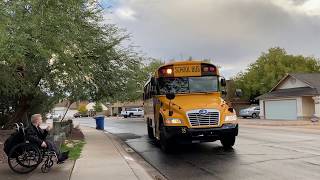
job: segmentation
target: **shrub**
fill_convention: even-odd
[[[85,104],[81,104],[78,106],[78,110],[81,115],[83,115],[87,114],[88,111]]]

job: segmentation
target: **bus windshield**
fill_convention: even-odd
[[[185,77],[165,78],[159,78],[158,82],[160,94],[165,94],[170,92],[175,93],[191,93],[200,92],[198,93],[205,92],[214,92],[218,91],[218,77],[216,76],[204,76],[202,77]]]

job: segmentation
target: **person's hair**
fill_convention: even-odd
[[[41,114],[33,114],[31,117],[31,123],[34,124],[39,117],[43,117],[42,116]]]

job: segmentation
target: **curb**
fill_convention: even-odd
[[[160,172],[150,164],[139,154],[132,148],[117,136],[105,130],[104,129],[105,134],[111,139],[114,145],[122,156],[127,162],[129,166],[137,177],[139,179],[148,179],[163,180],[167,180],[167,178]],[[146,175],[150,177],[145,177]]]

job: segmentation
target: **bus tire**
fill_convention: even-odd
[[[162,122],[160,125],[160,146],[162,151],[166,153],[168,153],[172,152],[173,146],[172,148],[172,144],[170,140],[170,139],[167,138],[164,131],[164,126]]]
[[[154,139],[155,138],[153,130],[153,128],[151,127],[149,122],[151,121],[149,119],[147,125],[148,136],[150,139]]]
[[[124,118],[127,118],[127,115],[124,115]]]
[[[225,149],[230,149],[234,146],[236,137],[233,135],[227,135],[223,136],[220,140],[220,141],[222,145]]]

